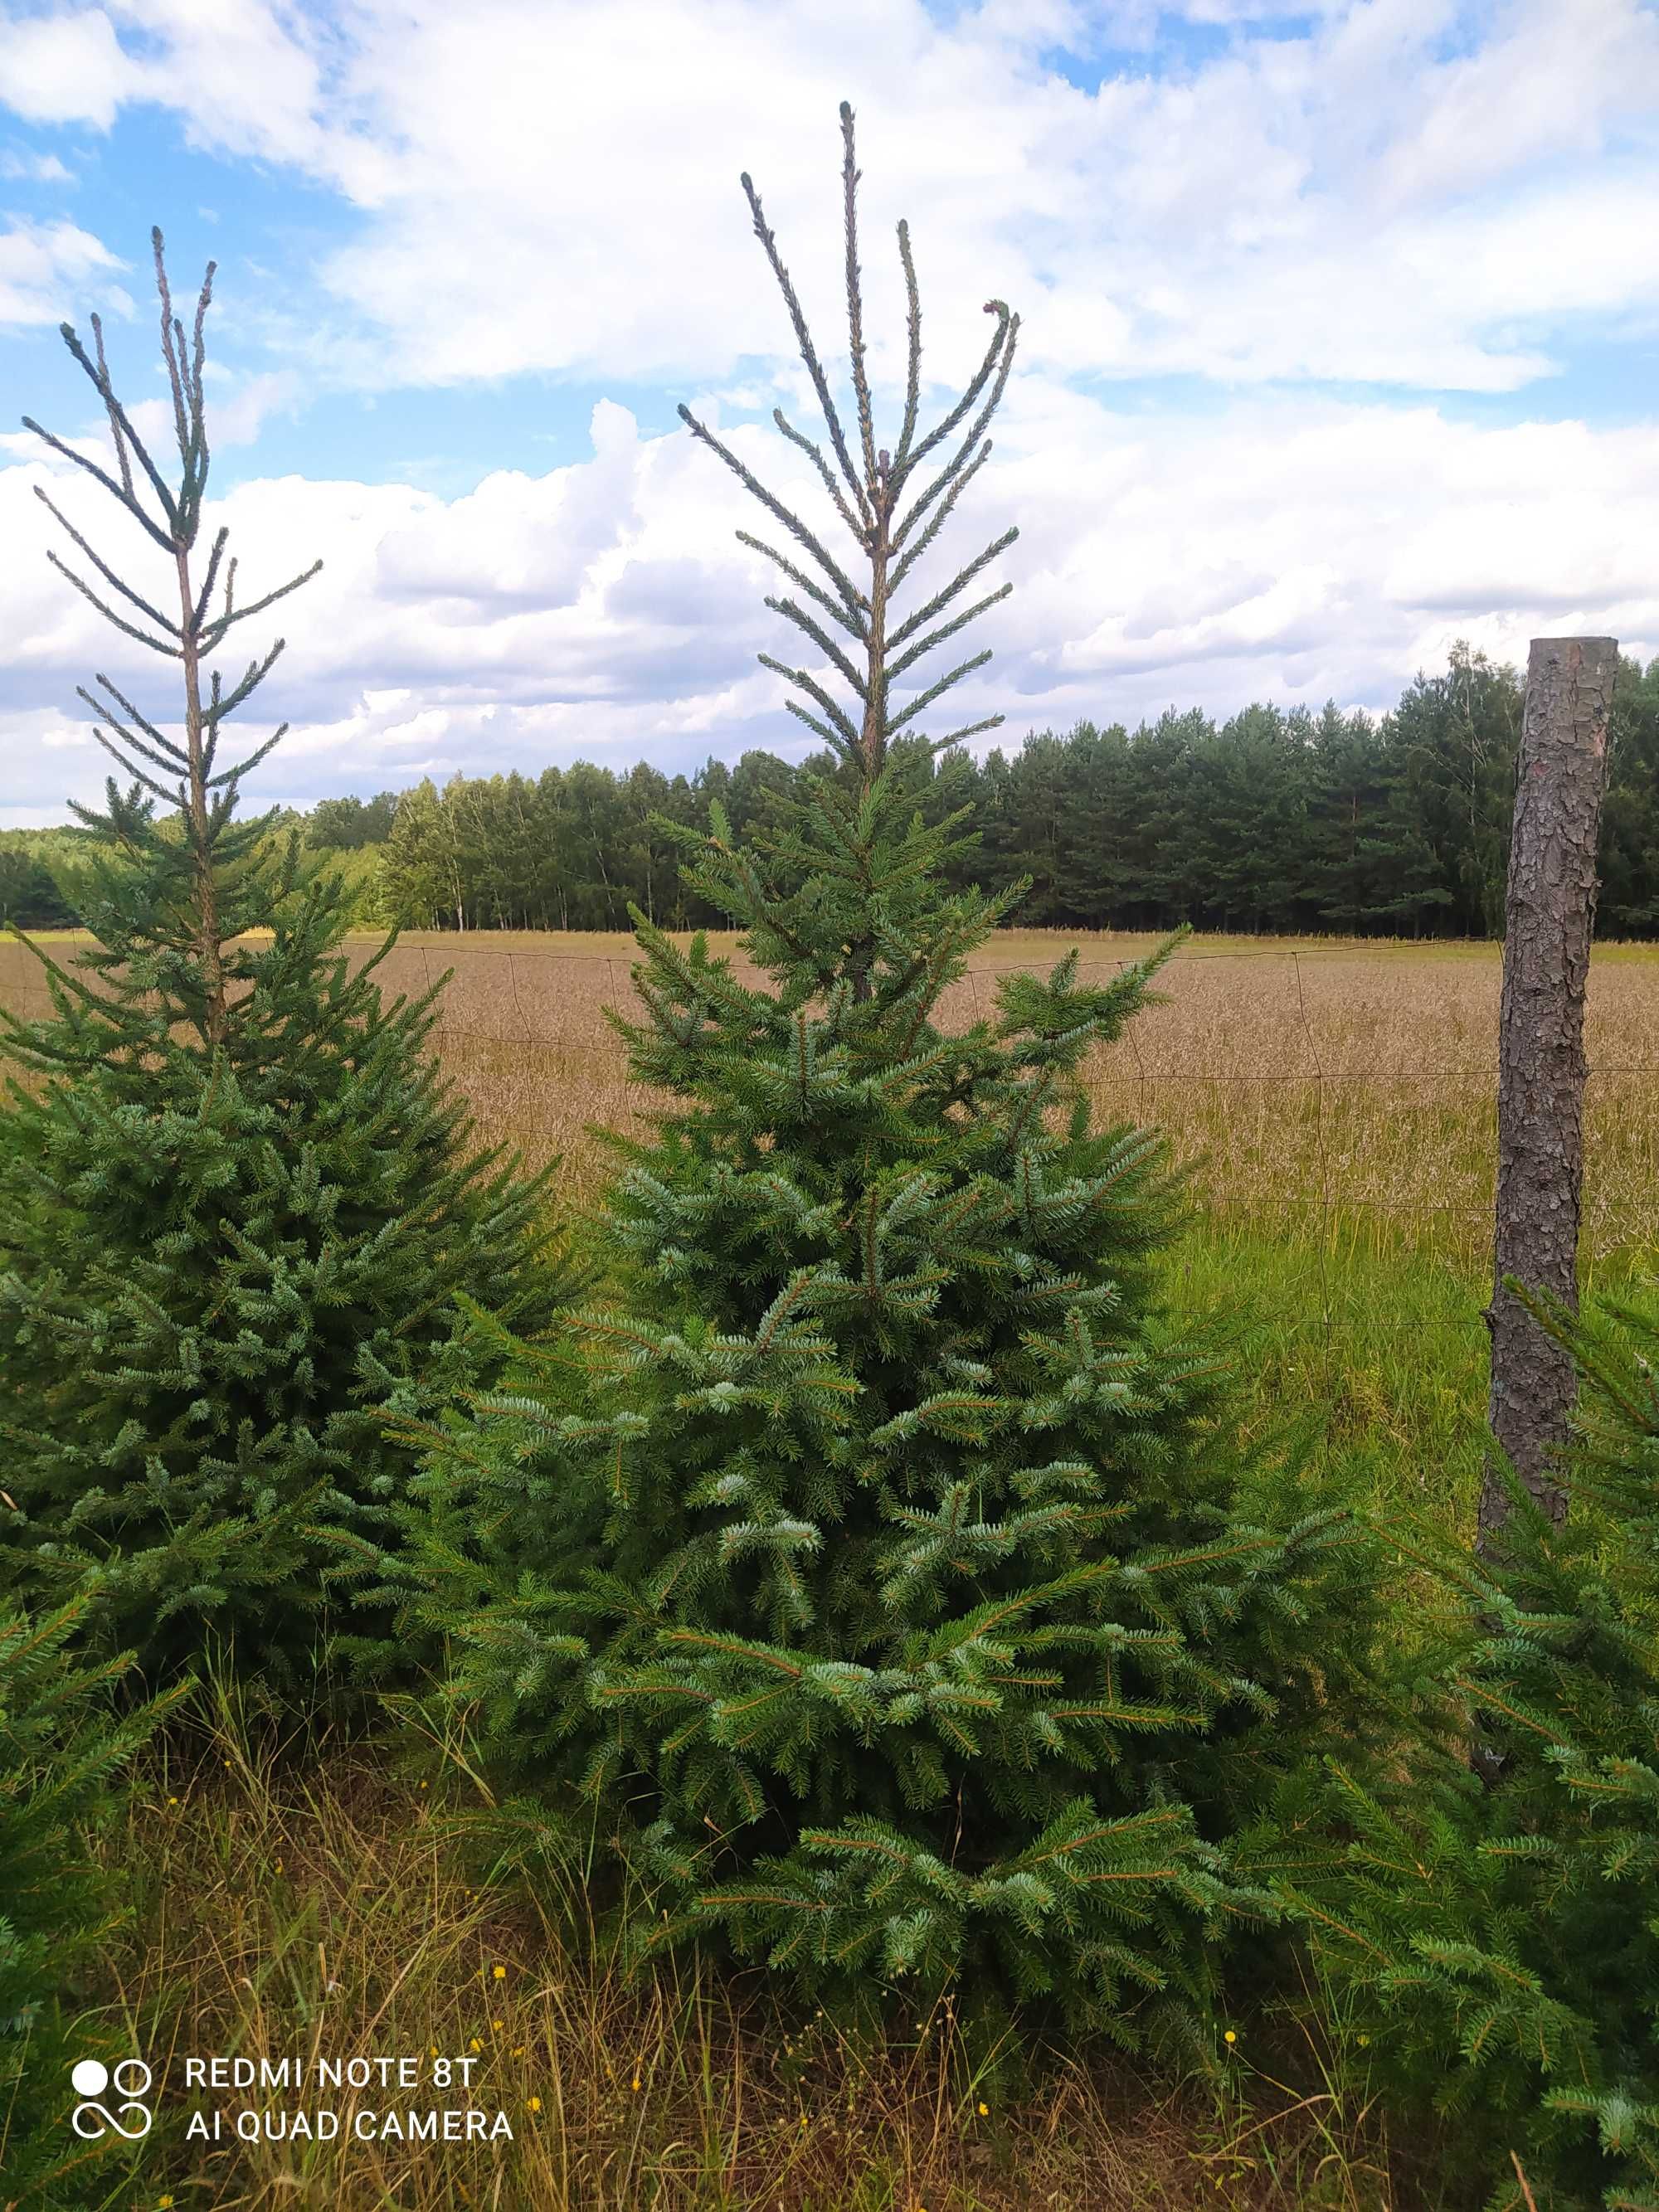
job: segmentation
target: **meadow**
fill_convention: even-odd
[[[1171,1260],[1174,1297],[1249,1318],[1241,1358],[1262,1407],[1316,1412],[1333,1443],[1364,1451],[1381,1489],[1452,1514],[1473,1507],[1473,1469],[1481,1423],[1496,1153],[1495,1059],[1502,950],[1495,944],[1207,937],[1189,938],[1162,970],[1156,1004],[1093,1060],[1088,1082],[1097,1120],[1157,1125],[1190,1180],[1194,1223]],[[628,1079],[623,1054],[603,1009],[629,1005],[631,940],[624,935],[435,934],[405,937],[393,957],[398,984],[418,988],[449,972],[437,1044],[488,1138],[520,1146],[532,1161],[558,1157],[567,1204],[587,1204],[609,1164],[599,1129],[628,1129],[653,1102]],[[1586,1169],[1580,1265],[1587,1287],[1619,1282],[1649,1265],[1659,1143],[1659,947],[1607,944],[1595,951],[1587,1019]],[[1009,931],[986,947],[945,1007],[965,1020],[994,1012],[998,972],[1047,966],[1077,945],[1085,980],[1098,981],[1157,945],[1155,936]]]
[[[477,2055],[484,2103],[509,2112],[511,2148],[386,2143],[176,2145],[147,2160],[97,2203],[112,2205],[572,2208],[779,2206],[785,2212],[994,2212],[1016,2207],[1396,2206],[1433,2202],[1433,2189],[1365,2105],[1332,2091],[1316,2045],[1252,2022],[1236,2046],[1237,2079],[1220,2091],[1155,2095],[1122,2063],[1073,2053],[1022,2092],[990,2088],[945,2019],[878,2050],[853,2046],[744,1983],[684,1971],[644,1990],[623,1984],[575,1893],[514,1878],[514,1820],[492,1802],[449,1717],[409,1706],[393,1751],[296,1738],[285,1747],[222,1688],[191,1730],[155,1757],[106,1850],[124,1873],[137,1916],[107,1952],[108,2004],[152,2054],[443,2050]],[[1188,939],[1163,974],[1163,998],[1090,1071],[1098,1114],[1158,1124],[1190,1176],[1194,1221],[1168,1261],[1171,1302],[1227,1316],[1254,1419],[1303,1428],[1377,1503],[1472,1526],[1484,1410],[1499,948],[1215,939]],[[447,983],[435,1045],[487,1137],[561,1162],[560,1203],[589,1206],[605,1171],[602,1128],[626,1128],[647,1109],[603,1011],[629,998],[628,938],[404,937],[382,972],[400,990]],[[1647,1268],[1659,1115],[1659,949],[1603,945],[1592,963],[1583,1267],[1590,1295]],[[996,972],[1052,961],[1074,939],[1014,932],[995,939],[956,995],[962,1017],[992,1010]],[[1149,939],[1083,939],[1084,963],[1104,970],[1146,951]],[[15,1006],[37,987],[19,947],[0,950],[0,988]]]

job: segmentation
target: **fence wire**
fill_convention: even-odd
[[[1491,955],[1352,945],[1183,951],[1168,963],[1154,986],[1160,997],[1091,1060],[1085,1079],[1102,1118],[1161,1125],[1212,1220],[1224,1229],[1297,1231],[1317,1265],[1317,1312],[1304,1302],[1267,1320],[1273,1329],[1319,1339],[1328,1362],[1338,1332],[1410,1332],[1415,1322],[1346,1314],[1334,1263],[1346,1242],[1405,1247],[1452,1264],[1474,1292],[1489,1263],[1496,1141],[1496,1039],[1500,965]],[[626,1126],[661,1101],[630,1079],[623,1046],[604,1012],[637,1010],[629,955],[403,940],[376,969],[387,995],[438,993],[433,1043],[488,1139],[514,1143],[532,1160],[559,1153],[580,1187],[594,1125]],[[1651,1242],[1650,1198],[1659,1176],[1659,1063],[1644,1049],[1659,1024],[1659,957],[1593,963],[1588,1033],[1585,1255],[1590,1261]],[[947,993],[941,1020],[965,1026],[994,1013],[997,978],[1043,964],[1035,959],[988,958]],[[52,1010],[37,962],[15,943],[0,945],[0,1003],[27,1018]],[[1133,954],[1082,963],[1079,981],[1120,973]],[[738,978],[760,981],[759,971],[734,958]]]

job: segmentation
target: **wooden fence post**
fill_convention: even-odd
[[[1565,1515],[1566,1498],[1549,1476],[1550,1454],[1565,1438],[1576,1392],[1573,1365],[1504,1285],[1509,1276],[1576,1307],[1583,1165],[1583,1014],[1596,892],[1596,848],[1606,776],[1608,711],[1619,660],[1616,640],[1591,637],[1534,641],[1530,643],[1507,891],[1498,1053],[1498,1143],[1489,1417],[1492,1436],[1533,1493],[1557,1521]],[[1480,1505],[1478,1547],[1484,1553],[1508,1516],[1510,1501],[1493,1466],[1487,1466]]]

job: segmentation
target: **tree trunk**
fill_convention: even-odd
[[[1608,711],[1619,658],[1613,639],[1534,640],[1530,647],[1507,890],[1499,1042],[1498,1159],[1492,1303],[1486,1316],[1492,1338],[1489,1422],[1496,1443],[1554,1520],[1565,1517],[1566,1497],[1550,1474],[1551,1456],[1565,1437],[1576,1390],[1573,1365],[1504,1285],[1510,1277],[1575,1307],[1583,1166],[1583,1015],[1596,891],[1595,853],[1606,775]],[[1495,1465],[1488,1465],[1480,1506],[1478,1548],[1488,1552],[1510,1508]]]

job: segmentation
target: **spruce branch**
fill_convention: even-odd
[[[858,746],[860,733],[829,692],[805,671],[791,667],[768,654],[757,655],[760,665],[782,676],[802,690],[813,699],[849,744]]]
[[[217,672],[213,678],[214,698],[211,714],[206,719],[210,727],[216,732],[218,723],[231,714],[264,679],[285,648],[287,640],[278,637],[262,660],[251,661],[246,672],[230,692],[220,697]]]
[[[930,750],[936,754],[943,752],[969,738],[1001,726],[1007,718],[1002,713],[996,713],[955,730],[939,738],[929,740]],[[1021,888],[1022,896],[1026,884],[1022,878]]]
[[[101,317],[94,311],[89,318],[94,336],[96,368],[96,382],[105,402],[124,491],[130,498],[132,494],[133,485],[130,460],[124,441],[122,416],[112,395],[104,345]]]
[[[40,438],[46,446],[95,478],[135,518],[155,544],[165,551],[173,551],[173,541],[170,530],[156,524],[131,490],[113,480],[100,465],[42,427],[36,420],[26,415],[21,418],[22,427]],[[70,325],[61,326],[68,340],[74,339]],[[76,343],[71,343],[71,351],[76,351]]]
[[[945,693],[993,658],[991,648],[986,648],[939,678],[900,714],[891,718],[887,726],[889,736],[894,734]]]
[[[791,424],[780,408],[774,408],[773,422],[783,436],[808,455],[844,524],[857,541],[863,544],[865,531],[848,506],[841,486],[817,445]]]
[[[48,549],[46,556],[49,563],[118,630],[161,655],[176,659],[182,658],[182,648],[166,640],[158,640],[149,635],[118,613],[68,566],[54,550]]]
[[[154,745],[141,738],[83,686],[77,686],[77,693],[97,714],[102,714],[110,723],[123,744],[133,752],[149,761],[156,767],[169,771],[187,770],[187,758],[179,749],[162,741]]]
[[[842,649],[830,638],[821,627],[792,601],[769,597],[763,602],[770,611],[781,614],[816,643],[844,677],[849,686],[862,700],[866,695],[866,681]]]
[[[843,141],[843,207],[846,283],[851,365],[866,485],[875,485],[878,470],[871,396],[866,368],[861,287],[857,245],[856,194],[860,174],[855,161],[854,111],[845,100],[839,107]]]
[[[42,485],[33,487],[37,497],[86,558],[91,562],[106,582],[161,630],[168,629],[167,617],[125,582],[106,563],[81,532],[69,520]],[[49,552],[47,556],[73,581],[77,581],[57,557]]]
[[[925,457],[950,435],[959,422],[967,416],[997,368],[1006,340],[1011,322],[1017,322],[1005,303],[995,300],[986,302],[983,312],[998,316],[998,327],[974,376],[953,408],[909,456],[907,473],[911,473]]]
[[[959,498],[990,456],[992,446],[988,440],[969,465],[951,480],[947,495],[939,505],[927,527],[895,564],[894,587],[902,581],[917,562],[928,551],[954,510]]]
[[[944,609],[988,562],[1016,541],[1019,533],[1017,526],[1012,526],[990,544],[948,585],[898,625],[890,636],[889,646],[898,647]],[[907,564],[902,561],[896,572],[896,578]]]
[[[676,410],[693,434],[722,459],[750,492],[775,516],[817,562],[836,585],[849,610],[854,611],[866,604],[854,584],[815,534],[757,480],[737,455],[694,416],[684,402]]]
[[[311,580],[322,571],[324,563],[320,556],[306,570],[242,608],[230,607],[231,574],[227,574],[227,611],[205,628],[201,635],[204,652],[215,650],[232,625],[260,612]],[[234,572],[235,562],[231,562],[230,570]]]
[[[784,702],[785,708],[827,744],[838,757],[850,763],[859,758],[856,736],[848,738],[811,714],[795,700],[787,698]]]
[[[907,471],[919,412],[921,385],[921,309],[919,290],[907,222],[902,219],[897,225],[897,239],[907,295],[907,378],[905,406],[899,441],[894,455],[891,477],[896,486],[902,482]]]
[[[143,471],[161,506],[170,534],[175,532],[179,517],[178,502],[132,424],[125,408],[112,389],[106,369],[103,373],[88,355],[72,325],[65,323],[58,327],[68,349],[97,390],[112,417]],[[135,491],[131,495],[135,512],[144,514]],[[128,495],[118,491],[117,496],[126,499]]]
[[[100,747],[139,784],[160,799],[169,804],[184,805],[183,785],[178,782],[170,787],[159,783],[105,733],[101,726],[94,722],[91,733]],[[100,818],[88,811],[83,817],[89,827],[99,827]],[[142,745],[133,745],[131,750],[142,757],[152,757]]]
[[[999,589],[982,599],[952,619],[928,634],[890,664],[890,680],[896,678],[916,661],[960,630],[981,614],[1011,594],[1013,588],[1012,582],[1006,582]]]
[[[191,613],[191,618],[198,631],[202,629],[208,608],[211,602],[220,568],[228,541],[228,526],[222,526],[216,533],[210,550],[207,571],[200,591],[198,594]],[[230,566],[234,574],[234,561]]]
[[[739,180],[750,207],[756,234],[762,243],[789,313],[801,357],[814,386],[836,455],[847,484],[867,524],[869,520],[867,494],[849,455],[840,418],[791,279],[779,255],[774,234],[765,222],[760,199],[747,173],[744,173]]]
[[[738,541],[773,562],[782,572],[860,643],[867,642],[867,630],[857,617],[848,614],[844,605],[833,599],[783,555],[740,528],[734,534]]]
[[[283,721],[250,753],[234,767],[206,778],[206,787],[210,790],[235,785],[274,750],[289,732],[289,725]]]
[[[181,766],[187,765],[187,756],[170,741],[159,728],[148,720],[118,688],[105,674],[98,673],[94,681],[114,699],[125,715],[140,729],[150,741],[173,753]],[[88,695],[82,687],[77,687],[82,696],[93,707],[95,713],[103,713],[107,710]]]

